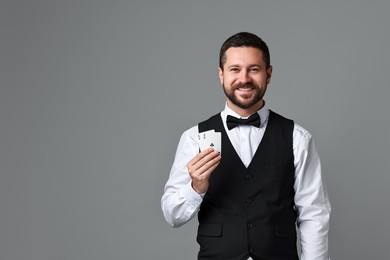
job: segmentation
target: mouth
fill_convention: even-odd
[[[253,90],[253,88],[251,87],[239,87],[241,88],[237,88],[237,90],[246,92],[249,91]]]
[[[237,88],[236,87],[236,91],[239,93],[246,94],[252,92],[254,89],[254,87],[250,86],[242,86]]]

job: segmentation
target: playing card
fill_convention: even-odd
[[[210,131],[203,132],[198,134],[199,139],[199,143],[200,151],[202,151],[210,147],[211,147],[215,150],[221,153],[221,133],[219,132],[215,132],[215,130],[208,130]]]
[[[208,139],[208,146],[213,148],[214,150],[219,152],[220,154],[221,152],[221,133],[219,132],[214,132],[213,136]]]
[[[216,130],[208,130],[210,131],[203,132],[198,134],[199,142],[199,146],[201,152],[209,147],[208,140],[209,139],[214,135],[215,131]]]

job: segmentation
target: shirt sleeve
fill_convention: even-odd
[[[328,239],[329,221],[331,209],[325,185],[321,175],[321,163],[311,134],[301,127],[296,125],[294,132],[294,146],[295,166],[296,170],[294,187],[295,191],[295,203],[298,214],[298,219],[297,223],[299,229],[301,245],[301,260],[329,260],[328,247]]]
[[[197,140],[198,128],[195,126],[183,133],[181,137],[177,148],[175,157],[169,176],[168,180],[164,188],[164,193],[161,199],[161,205],[164,217],[168,224],[169,224],[173,227],[178,227],[184,224],[194,217],[198,210],[203,199],[203,196],[199,194],[192,188],[190,175],[189,175],[187,167],[188,162],[198,153],[199,146]]]

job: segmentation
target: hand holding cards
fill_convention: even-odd
[[[210,147],[219,152],[220,154],[221,152],[221,133],[219,132],[215,132],[215,130],[208,130],[210,131],[203,132],[198,134],[200,151],[202,152],[204,150]]]

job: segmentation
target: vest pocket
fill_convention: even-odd
[[[199,236],[216,237],[221,237],[222,235],[223,224],[205,223],[201,223],[203,224],[199,224],[198,229],[198,234]]]
[[[279,225],[275,227],[275,232],[277,237],[284,238],[291,238],[296,237],[296,230],[295,225]]]

